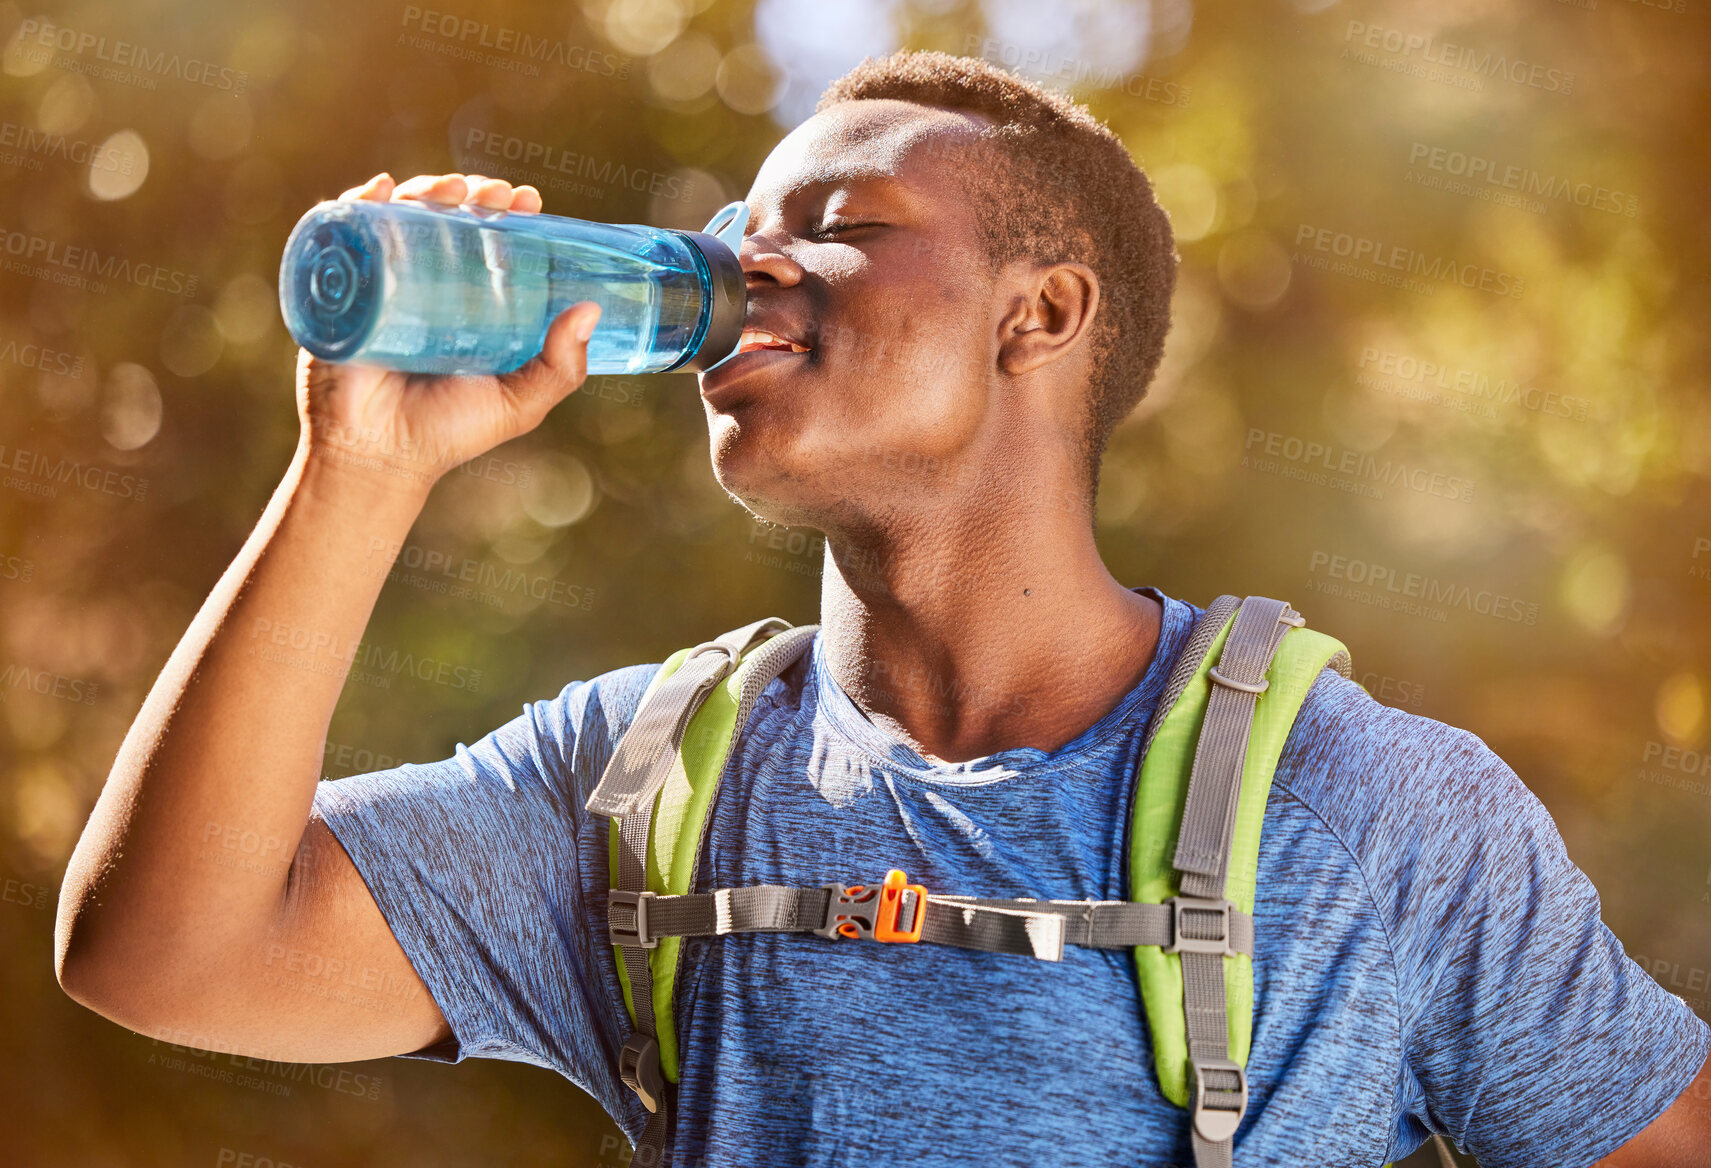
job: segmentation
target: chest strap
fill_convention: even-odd
[[[811,933],[829,939],[849,938],[894,943],[921,942],[1060,962],[1065,945],[1106,949],[1158,946],[1166,953],[1253,954],[1253,918],[1229,902],[1179,897],[1157,904],[1122,901],[1042,901],[1029,898],[985,898],[930,894],[894,869],[880,885],[829,884],[816,887],[760,885],[680,895],[613,890],[609,893],[608,924],[613,945],[654,948],[662,938],[765,932]]]
[[[1348,677],[1348,652],[1333,639],[1303,628],[1301,616],[1279,600],[1226,596],[1210,605],[1191,632],[1147,730],[1125,841],[1130,901],[1045,901],[932,894],[894,869],[880,885],[769,886],[693,891],[711,803],[735,737],[767,684],[805,652],[817,628],[763,620],[671,656],[653,679],[586,806],[611,818],[608,921],[625,1008],[634,1026],[619,1055],[619,1074],[650,1113],[632,1161],[636,1168],[658,1164],[668,1142],[668,1083],[678,1082],[679,1054],[673,1007],[683,937],[766,931],[937,944],[1061,961],[1064,944],[1132,948],[1161,1090],[1170,1101],[1189,1110],[1196,1168],[1230,1168],[1234,1135],[1248,1108],[1247,1063],[1253,1024],[1253,909],[1259,840],[1273,772],[1307,689],[1327,665]]]

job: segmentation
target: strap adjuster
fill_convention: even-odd
[[[1164,953],[1200,953],[1221,956],[1236,956],[1237,952],[1231,944],[1230,912],[1234,905],[1232,901],[1178,895],[1164,901],[1172,910],[1171,942],[1161,947]],[[1206,935],[1214,926],[1217,933],[1212,936]]]
[[[657,895],[650,891],[630,891],[611,888],[609,892],[608,913],[608,925],[611,942],[619,946],[637,946],[650,949],[658,946],[659,939],[650,934],[648,904]]]
[[[1232,1060],[1196,1058],[1191,1055],[1190,1060],[1193,1076],[1192,1114],[1194,1127],[1205,1141],[1217,1143],[1232,1139],[1245,1113],[1249,1098],[1247,1077],[1244,1068]],[[1209,1106],[1206,1099],[1208,1091],[1224,1094],[1239,1094],[1239,1103],[1232,1109],[1225,1106]],[[1218,1076],[1234,1076],[1236,1085],[1230,1086],[1220,1082],[1207,1083],[1208,1073]]]
[[[1256,683],[1249,683],[1232,679],[1228,675],[1221,673],[1217,666],[1212,666],[1209,670],[1209,676],[1210,680],[1223,687],[1242,692],[1256,695],[1263,694],[1269,687],[1269,681],[1263,678]]]
[[[619,1054],[618,1066],[621,1079],[638,1097],[650,1113],[657,1112],[664,1087],[657,1042],[653,1037],[639,1033],[633,1033],[626,1040]]]
[[[700,644],[691,649],[685,658],[685,664],[690,659],[709,653],[714,653],[725,656],[727,663],[720,676],[725,676],[740,663],[740,653],[727,645],[721,643],[716,640],[712,640]]]
[[[906,875],[901,869],[890,869],[878,888],[861,885],[845,886],[839,883],[822,884],[830,893],[823,923],[813,933],[826,938],[841,937],[897,943],[918,943],[923,928],[927,904],[927,891],[922,884],[908,884]]]

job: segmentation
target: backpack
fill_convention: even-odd
[[[766,686],[801,656],[819,629],[769,617],[671,655],[653,678],[586,806],[610,819],[607,921],[627,1011],[635,1028],[619,1054],[619,1075],[651,1115],[630,1163],[657,1166],[665,1147],[668,1111],[666,1083],[677,1083],[681,1056],[673,1013],[682,937],[779,930],[886,943],[936,943],[1050,961],[1061,960],[1064,945],[1131,949],[1163,1095],[1189,1112],[1196,1168],[1230,1168],[1233,1137],[1246,1110],[1253,1007],[1253,903],[1262,821],[1273,772],[1308,689],[1326,666],[1350,676],[1350,656],[1340,641],[1313,631],[1284,601],[1220,596],[1196,622],[1148,725],[1125,838],[1128,901],[1061,901],[985,897],[930,891],[893,868],[879,884],[765,885],[696,892],[696,869],[712,801],[734,739]]]

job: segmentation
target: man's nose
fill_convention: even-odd
[[[740,263],[745,276],[746,285],[750,288],[766,284],[789,287],[799,283],[805,274],[800,264],[789,256],[779,242],[769,233],[755,231],[744,239],[739,255]]]

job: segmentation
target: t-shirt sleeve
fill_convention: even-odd
[[[1344,763],[1366,770],[1371,802],[1351,813],[1350,834],[1390,934],[1401,991],[1405,1097],[1422,1127],[1447,1133],[1484,1168],[1589,1165],[1623,1144],[1669,1107],[1692,1081],[1711,1049],[1711,1028],[1633,961],[1601,918],[1598,892],[1570,859],[1551,815],[1511,769],[1474,735],[1378,705],[1347,682],[1338,682],[1340,704],[1359,731],[1344,735]]]
[[[592,854],[604,855],[605,822],[584,810],[584,801],[657,666],[638,666],[567,686],[555,698],[528,703],[520,716],[442,760],[320,782],[312,805],[352,859],[397,940],[448,1022],[453,1039],[407,1056],[454,1062],[474,1056],[527,1062],[559,1071],[610,1108],[625,1102],[614,1094],[612,1013],[603,981],[611,955],[594,951],[581,876]]]

